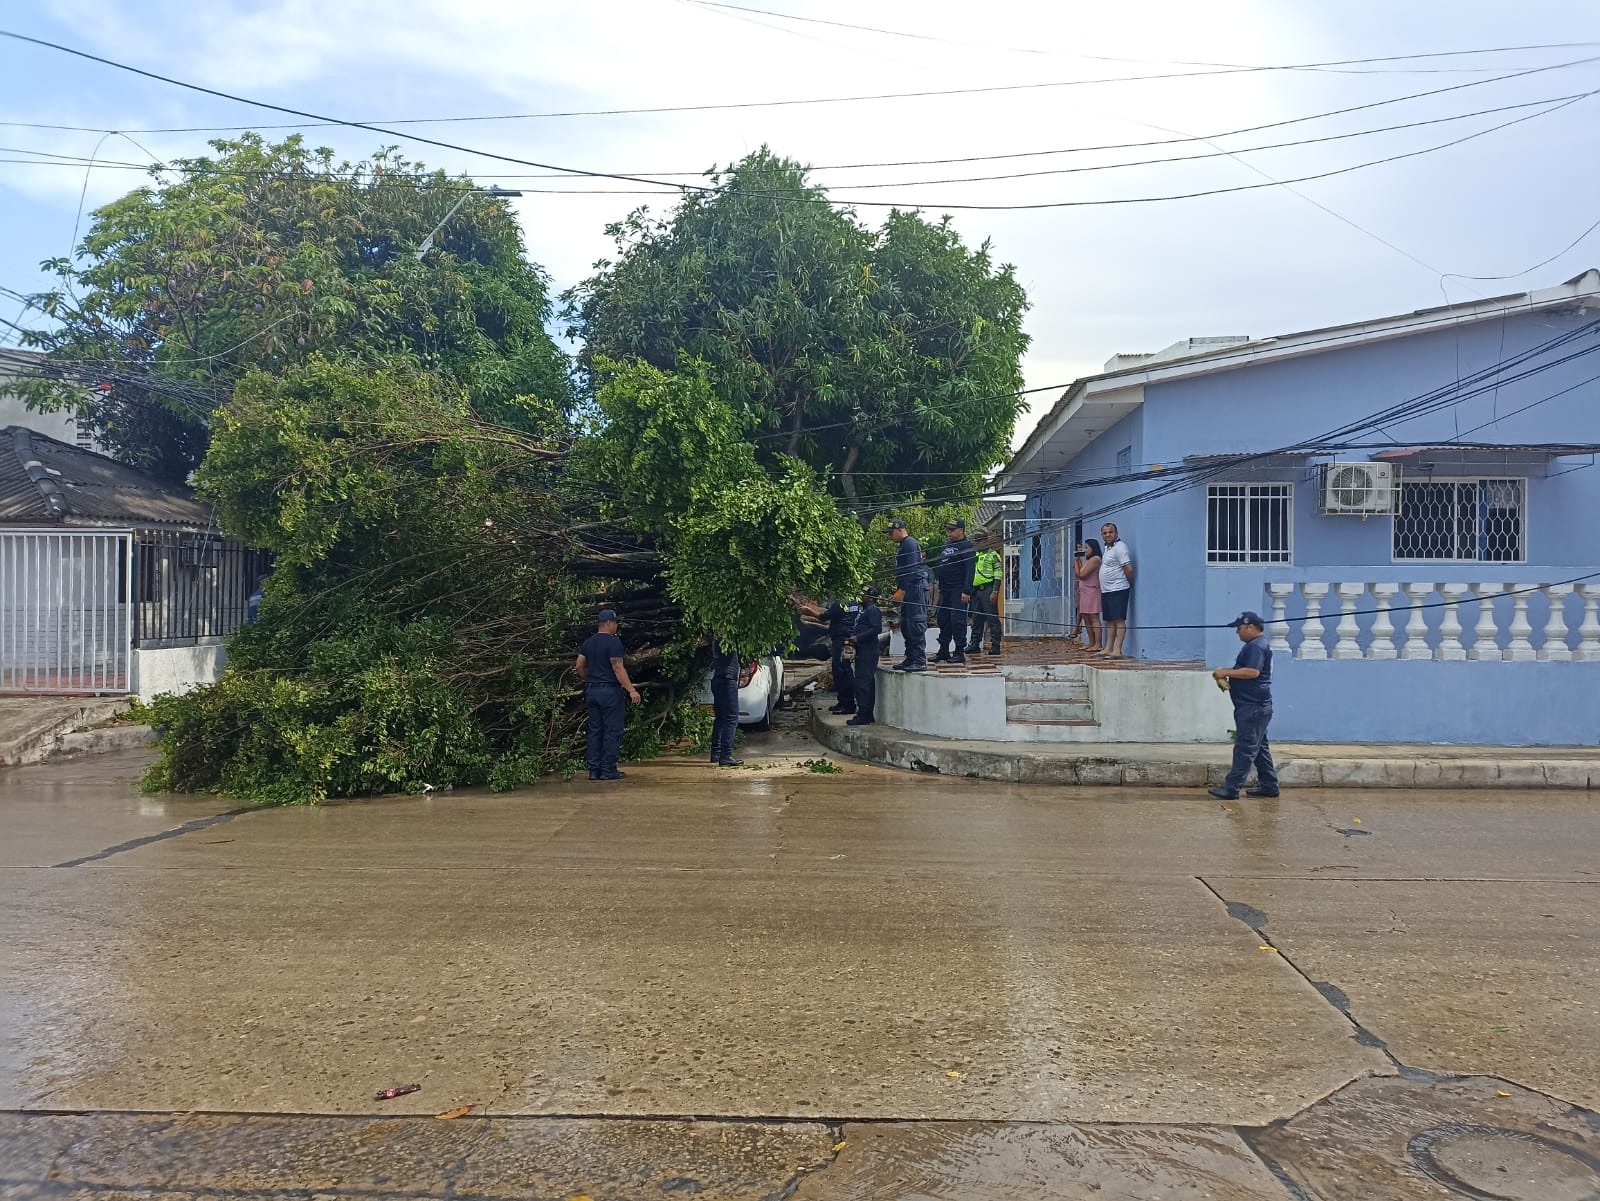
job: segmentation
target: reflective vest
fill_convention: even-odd
[[[989,586],[999,582],[1003,573],[1002,556],[994,550],[979,551],[976,557],[975,578],[974,583],[975,587]]]

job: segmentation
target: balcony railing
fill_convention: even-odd
[[[1405,581],[1270,582],[1265,585],[1271,608],[1267,633],[1273,650],[1304,660],[1571,661],[1600,662],[1600,582],[1538,584],[1498,582],[1459,583],[1409,580]]]

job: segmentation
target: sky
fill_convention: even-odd
[[[484,152],[570,169],[682,182],[764,145],[817,168],[813,177],[876,224],[893,204],[951,216],[964,238],[1014,266],[1031,299],[1026,385],[1039,390],[1015,434],[1018,444],[1064,386],[1116,354],[1157,350],[1187,336],[1278,334],[1553,284],[1599,261],[1600,186],[1600,94],[1600,14],[1600,8],[1557,0],[1412,0],[1289,6],[1272,0],[1106,4],[925,0],[592,0],[566,5],[533,0],[210,0],[206,3],[0,0],[0,27],[247,99],[373,124],[431,118],[531,116],[396,125],[399,132],[458,144],[451,150],[337,125],[303,130],[308,140],[355,159],[394,141],[413,158],[526,194],[514,202],[530,257],[549,272],[556,292],[584,279],[613,246],[604,228],[641,204],[667,213],[674,193],[658,186],[556,173],[485,157]],[[148,132],[196,127],[306,124],[302,119],[177,87],[34,45],[0,38],[0,161],[0,238],[0,286],[30,293],[45,284],[39,261],[68,253],[100,206],[149,178],[131,167],[202,152],[216,132]],[[0,319],[27,322],[16,302],[0,298]],[[646,114],[617,109],[718,107]]]

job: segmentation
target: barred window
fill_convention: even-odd
[[[1213,564],[1286,564],[1292,562],[1292,484],[1223,484],[1208,486],[1207,509],[1207,562]]]
[[[1125,474],[1132,471],[1132,449],[1130,444],[1117,452],[1116,463],[1117,472]]]
[[[1400,487],[1400,501],[1393,527],[1393,560],[1401,561],[1525,562],[1526,479],[1402,480]]]

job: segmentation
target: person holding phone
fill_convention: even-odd
[[[1099,542],[1087,538],[1075,551],[1074,572],[1076,577],[1079,621],[1085,626],[1088,639],[1085,649],[1096,653],[1100,648],[1102,597],[1099,574],[1102,558]]]

